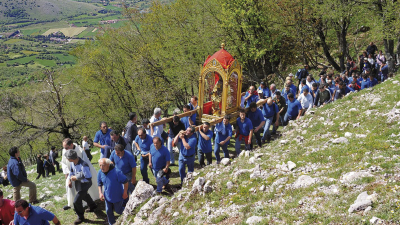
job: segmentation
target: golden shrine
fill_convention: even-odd
[[[234,59],[232,55],[224,49],[225,45],[221,44],[221,49],[211,56],[208,57],[202,67],[199,79],[199,99],[198,103],[199,107],[199,116],[203,122],[208,121],[222,117],[227,114],[230,114],[236,112],[240,109],[241,92],[242,84],[242,69],[238,61]]]

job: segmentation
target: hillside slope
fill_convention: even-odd
[[[284,128],[281,138],[256,151],[244,153],[238,158],[231,160],[229,165],[212,165],[196,171],[183,188],[165,203],[157,196],[153,197],[140,209],[135,209],[136,214],[127,219],[138,224],[371,224],[375,223],[400,224],[400,163],[399,159],[400,153],[400,113],[399,76],[375,87],[351,94],[336,102],[314,110],[314,114],[308,115]]]
[[[65,18],[70,16],[79,15],[86,13],[94,13],[102,9],[94,5],[82,2],[78,2],[71,0],[2,0],[0,3],[0,20],[5,22],[30,21],[49,21],[49,20]]]

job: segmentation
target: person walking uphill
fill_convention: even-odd
[[[21,199],[15,202],[15,211],[13,225],[47,225],[51,224],[47,221],[51,221],[56,225],[61,225],[61,224],[57,217],[52,213],[42,208],[37,206],[33,206],[26,201],[22,199]]]
[[[31,204],[35,204],[38,203],[37,198],[37,191],[36,184],[32,182],[27,179],[27,174],[25,168],[25,167],[22,162],[20,156],[20,152],[18,148],[16,147],[12,147],[9,151],[10,158],[7,167],[7,175],[11,184],[14,188],[13,193],[14,201],[21,199],[20,190],[22,186],[28,187],[29,189],[29,200]]]
[[[179,172],[181,180],[181,186],[183,182],[183,180],[186,176],[186,164],[188,168],[188,172],[192,173],[194,170],[195,152],[196,154],[195,147],[196,149],[197,139],[195,134],[194,136],[195,128],[196,127],[191,126],[186,129],[186,131],[181,131],[174,139],[174,146],[178,146],[178,142],[180,143],[179,150],[180,148],[179,157]]]
[[[67,158],[70,163],[70,172],[67,179],[69,182],[68,184],[69,188],[73,188],[72,183],[74,180],[75,184],[75,189],[77,193],[74,200],[74,209],[78,217],[74,222],[74,224],[79,224],[83,222],[85,218],[84,217],[83,200],[87,203],[89,207],[86,211],[93,212],[97,207],[97,206],[88,192],[89,189],[92,185],[92,175],[88,163],[79,158],[75,150],[70,150],[65,153],[65,157]]]
[[[126,176],[119,170],[115,168],[110,159],[102,158],[99,162],[100,169],[98,173],[97,178],[98,189],[101,201],[105,201],[107,218],[108,218],[108,223],[111,225],[115,223],[114,211],[119,214],[122,214],[124,208],[123,204],[125,199],[128,199],[128,180]],[[102,188],[104,187],[104,193]]]

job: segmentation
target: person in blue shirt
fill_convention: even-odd
[[[286,103],[288,101],[288,97],[287,97],[289,93],[292,93],[293,95],[297,94],[290,88],[290,85],[286,84],[284,89],[281,94],[285,99]]]
[[[367,75],[365,74],[361,77],[363,77],[363,79],[361,83],[361,90],[365,89],[366,88],[370,87],[370,83],[368,79],[367,80]]]
[[[146,183],[149,183],[149,180],[147,172],[147,167],[149,163],[150,148],[153,143],[152,138],[151,136],[147,134],[145,128],[144,129],[143,127],[138,129],[138,135],[135,140],[136,149],[140,151],[141,156],[140,163],[140,168],[143,179]]]
[[[196,114],[194,113],[190,116],[183,117],[179,120],[184,124],[185,128],[185,130],[190,126],[194,125],[194,122],[196,118]],[[183,108],[183,112],[185,113],[190,111],[190,106],[186,105]],[[194,114],[194,121],[192,120],[193,116]]]
[[[374,76],[371,72],[369,75],[369,80],[368,78],[369,83],[369,87],[372,87],[378,84],[378,80],[375,78],[374,77]]]
[[[265,140],[270,141],[271,137],[270,131],[269,130],[271,125],[273,125],[273,129],[272,133],[275,133],[277,128],[279,124],[279,119],[278,121],[279,115],[279,109],[277,105],[271,100],[273,99],[268,99],[266,104],[263,105],[263,112],[265,119],[264,133],[263,134],[262,142],[265,142]],[[275,117],[275,124],[273,121]]]
[[[302,109],[303,110],[300,102],[296,99],[295,99],[293,94],[289,94],[288,97],[289,101],[287,102],[288,106],[288,108],[284,118],[284,122],[286,125],[289,121],[290,120],[295,120],[299,118],[302,113]]]
[[[154,136],[153,140],[153,144],[150,151],[150,159],[149,168],[152,169],[153,175],[155,176],[157,185],[157,190],[156,188],[157,193],[161,193],[164,185],[165,187],[169,182],[169,177],[170,155],[168,149],[164,146],[162,144],[160,138]]]
[[[306,79],[302,79],[304,80],[301,80],[299,87],[300,93],[301,95],[305,89],[307,89],[309,93],[310,91],[310,89],[307,84],[307,80]]]
[[[198,139],[199,137],[198,144],[198,157],[201,168],[205,166],[204,157],[205,154],[207,161],[207,165],[213,164],[212,163],[212,147],[211,140],[213,136],[213,132],[209,129],[211,125],[207,122],[206,122],[199,128],[198,135]]]
[[[256,91],[254,86],[250,86],[249,90],[245,95],[246,107],[247,108],[249,107],[251,102],[257,102],[259,99],[258,92]]]
[[[215,125],[215,129],[214,131],[216,135],[215,137],[214,148],[214,152],[217,162],[218,165],[221,161],[220,157],[219,152],[220,154],[220,148],[222,148],[224,154],[224,158],[229,158],[229,153],[227,147],[229,145],[231,137],[232,137],[232,127],[229,121],[230,121],[230,117],[229,115],[225,115],[222,121],[218,123]]]
[[[73,203],[75,211],[78,217],[74,222],[74,224],[80,224],[85,220],[84,215],[85,211],[83,207],[83,200],[87,203],[89,207],[87,210],[89,212],[93,212],[98,207],[88,192],[90,187],[92,186],[92,177],[89,165],[78,156],[76,150],[69,150],[65,153],[65,157],[66,157],[70,163],[70,172],[67,178],[69,188],[75,188],[77,194],[76,195]],[[75,181],[75,187],[72,187],[72,182]]]
[[[99,160],[99,165],[100,169],[98,173],[97,180],[99,195],[101,201],[105,201],[106,211],[108,222],[109,225],[111,225],[115,223],[114,211],[121,215],[124,210],[124,203],[128,198],[128,180],[124,174],[119,170],[115,168],[110,159],[103,158]],[[104,188],[104,194],[103,191],[103,186]]]
[[[259,147],[263,146],[262,145],[261,136],[262,128],[264,127],[265,123],[265,119],[263,114],[261,110],[257,108],[257,104],[255,103],[251,103],[250,105],[250,109],[247,113],[247,117],[249,118],[252,123],[254,129],[253,133],[256,138],[256,142]],[[253,148],[252,143],[250,147],[252,150]]]
[[[93,145],[96,147],[101,148],[100,153],[100,158],[104,158],[105,156],[105,149],[106,147],[111,145],[111,141],[110,132],[113,130],[109,129],[108,128],[107,123],[103,121],[101,122],[100,123],[100,130],[96,132],[95,137],[93,141]]]
[[[33,206],[23,199],[21,199],[15,202],[15,211],[13,224],[16,225],[47,225],[51,224],[47,221],[52,221],[55,225],[59,225],[61,224],[57,217],[52,213],[38,206]]]
[[[271,97],[271,93],[269,89],[266,85],[265,82],[261,82],[259,87],[258,89],[259,99],[265,99],[269,97]]]
[[[252,140],[253,131],[253,127],[252,123],[249,118],[246,118],[246,113],[244,109],[240,109],[242,110],[239,110],[239,116],[236,121],[236,126],[237,124],[236,131],[236,136],[235,148],[236,154],[238,157],[241,151],[240,148],[242,142],[244,142],[246,151],[247,150],[251,150],[250,147]]]
[[[171,165],[175,165],[175,160],[174,153],[172,145],[173,140],[178,133],[182,130],[184,130],[186,129],[184,124],[183,124],[180,119],[176,114],[173,118],[173,121],[172,121],[168,123],[169,125],[168,142],[167,146],[170,153],[170,161]]]
[[[130,194],[132,193],[135,187],[136,181],[136,167],[137,165],[135,159],[133,155],[130,151],[124,150],[123,145],[119,144],[117,144],[114,149],[115,149],[111,154],[110,159],[117,169],[121,171],[126,177],[128,181],[128,190]]]
[[[354,92],[354,90],[350,88],[349,88],[342,80],[339,84],[338,88],[335,91],[334,96],[332,100],[333,101],[337,100],[342,98],[350,92]]]
[[[20,191],[22,186],[30,188],[29,189],[29,199],[30,203],[34,204],[38,203],[37,198],[37,191],[36,184],[28,180],[27,175],[24,164],[22,162],[19,149],[17,147],[13,147],[9,149],[9,152],[10,158],[7,165],[7,176],[12,186],[14,187],[13,194],[14,201],[21,199]]]
[[[183,182],[183,180],[186,176],[186,164],[188,168],[188,172],[191,173],[194,171],[194,164],[195,158],[197,139],[195,134],[195,127],[191,126],[186,129],[186,131],[181,131],[174,139],[174,145],[179,147],[180,148],[179,157],[179,172],[181,180],[181,186]],[[180,146],[177,145],[180,144]]]
[[[287,79],[286,81],[286,85],[287,84],[290,86],[291,92],[292,93],[295,95],[297,94],[297,88],[293,83],[291,79]],[[299,83],[300,85],[300,81],[299,79]]]
[[[388,77],[389,69],[388,71],[388,66],[384,60],[381,65],[380,71],[381,73],[381,82],[385,81]]]

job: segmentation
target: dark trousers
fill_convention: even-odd
[[[85,150],[85,152],[90,162],[92,160],[93,156],[91,154],[91,150],[89,149],[90,150]]]
[[[38,179],[39,179],[41,175],[44,177],[46,177],[44,169],[43,171],[39,172],[37,177],[35,178]]]
[[[48,167],[46,168],[44,168],[46,174],[47,175],[43,177],[49,177],[49,171],[50,171],[52,170]]]
[[[257,145],[260,147],[262,146],[261,137],[261,133],[263,133],[263,129],[262,128],[260,129],[256,132],[254,132],[254,137],[255,135]],[[253,149],[253,141],[250,146],[250,149]]]
[[[80,181],[76,181],[75,181],[75,186],[76,188],[80,186],[81,187],[76,190],[77,192],[76,197],[75,197],[73,205],[74,205],[74,209],[76,213],[80,219],[84,219],[84,210],[82,201],[84,201],[88,204],[89,208],[91,208],[95,207],[95,203],[91,197],[88,193],[89,188],[92,186],[92,182],[90,181],[86,183],[82,183]],[[79,184],[77,185],[78,182],[81,184]]]
[[[147,183],[149,183],[149,177],[148,179],[147,169],[149,162],[149,157],[142,157],[141,155],[140,168],[141,174],[143,178],[143,181]]]
[[[55,168],[52,164],[49,168],[49,171],[53,174],[51,175],[55,175]]]
[[[204,156],[205,154],[207,161],[207,165],[208,165],[212,164],[212,151],[211,151],[208,153],[203,153],[202,149],[198,149],[198,157],[200,165],[201,166],[205,166],[204,158],[205,160]]]

